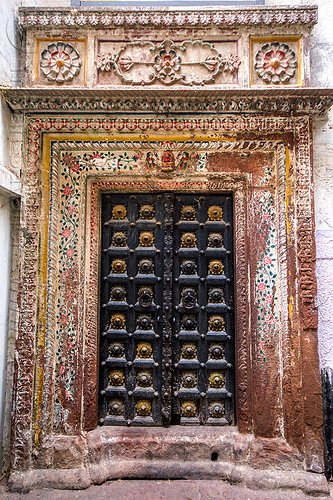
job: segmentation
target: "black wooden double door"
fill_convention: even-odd
[[[150,194],[105,194],[102,200],[102,266],[101,299],[100,378],[100,423],[106,425],[138,425],[145,426],[181,424],[223,425],[233,423],[233,394],[234,390],[232,281],[233,267],[232,244],[232,197],[227,195],[197,195],[162,193]]]

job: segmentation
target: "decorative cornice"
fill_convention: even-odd
[[[26,28],[34,28],[43,29],[63,27],[76,29],[87,28],[141,27],[215,27],[227,29],[239,27],[277,26],[298,25],[312,27],[318,22],[318,6],[306,6],[302,7],[261,7],[217,9],[173,9],[169,8],[163,9],[128,9],[64,8],[53,9],[43,8],[19,8],[19,24]]]
[[[254,113],[258,114],[315,114],[320,115],[327,111],[333,104],[333,89],[307,88],[286,89],[288,88],[254,89],[192,90],[144,90],[134,89],[124,91],[95,89],[33,89],[11,88],[0,87],[0,91],[8,104],[13,110],[28,113],[52,112],[56,113],[73,112],[128,114],[133,113],[160,114],[164,115],[180,113],[190,113],[221,114],[225,113],[246,114]]]

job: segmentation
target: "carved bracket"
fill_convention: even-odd
[[[208,83],[214,83],[216,77],[223,72],[236,73],[241,62],[238,56],[233,54],[223,55],[218,52],[212,44],[198,40],[194,41],[185,41],[178,45],[170,40],[166,40],[159,44],[147,41],[130,42],[116,54],[107,53],[97,55],[96,64],[99,71],[106,72],[114,71],[121,79],[123,83],[135,85],[144,85],[151,84],[157,81],[166,85],[178,83],[185,85],[202,85]]]

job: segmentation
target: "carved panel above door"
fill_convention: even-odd
[[[104,52],[105,48],[111,45],[107,42],[100,41],[99,45],[102,52],[97,55],[96,62],[100,83],[109,83],[113,80],[111,75],[103,75],[107,73],[114,73],[123,84],[144,85],[149,85],[156,82],[166,85],[171,85],[176,83],[184,85],[200,85],[214,82],[218,76],[223,74],[223,80],[228,83],[230,79],[225,78],[227,74],[235,76],[241,62],[236,53],[230,50],[235,43],[228,42],[221,44],[219,50],[215,48],[214,44],[197,40],[189,40],[179,43],[167,40],[157,43],[149,41],[136,41],[128,43],[120,48],[116,43],[111,52]]]

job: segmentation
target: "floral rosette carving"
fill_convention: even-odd
[[[294,76],[297,65],[297,61],[295,53],[287,44],[277,42],[274,42],[263,45],[256,55],[255,69],[259,77],[267,83],[277,84],[287,82]]]
[[[163,48],[155,57],[154,63],[154,68],[157,73],[164,79],[168,77],[172,80],[175,78],[175,74],[180,68],[180,63],[181,59],[174,49],[169,49]]]
[[[49,45],[42,51],[40,65],[42,71],[48,80],[61,84],[71,80],[79,73],[81,65],[81,60],[78,52],[70,43],[58,42]]]

